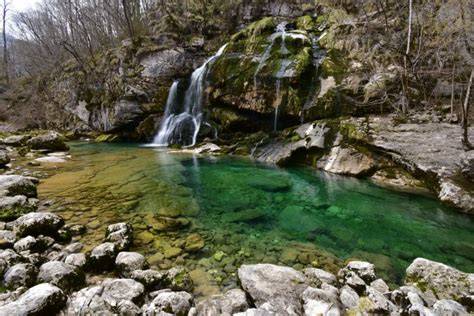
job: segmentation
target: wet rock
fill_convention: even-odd
[[[376,162],[370,157],[357,151],[351,147],[345,147],[337,146],[332,148],[329,154],[318,161],[318,168],[322,169],[328,172],[345,175],[356,176],[361,176],[366,175],[375,170],[376,166]]]
[[[82,243],[78,242],[67,245],[63,250],[64,252],[70,254],[78,253],[82,250],[84,246]]]
[[[373,282],[376,278],[375,269],[374,265],[368,262],[360,261],[351,261],[342,269],[338,272],[338,276],[339,282],[343,282],[349,272],[353,272],[363,280],[368,283]]]
[[[97,271],[102,271],[111,270],[115,264],[115,260],[117,253],[116,247],[114,243],[107,242],[100,245],[94,248],[91,253],[90,256],[91,265],[90,268]]]
[[[195,252],[200,250],[205,247],[205,242],[201,235],[195,233],[190,235],[186,238],[185,251],[191,252]]]
[[[101,296],[106,302],[112,306],[117,306],[122,301],[131,301],[136,304],[140,304],[142,300],[145,293],[145,287],[140,283],[131,279],[107,279],[102,283],[103,291]]]
[[[469,305],[474,305],[472,300],[471,291],[474,287],[474,275],[465,273],[444,264],[421,258],[416,258],[406,271],[406,283],[419,288],[422,292],[427,293],[431,292],[439,299],[450,299]]]
[[[0,196],[12,196],[23,195],[27,197],[36,197],[37,195],[36,186],[39,182],[38,178],[19,176],[21,175],[0,175]]]
[[[331,285],[337,284],[337,280],[335,275],[333,274],[320,269],[314,268],[307,268],[303,270],[303,274],[306,276],[310,283],[317,287],[319,287],[324,283]]]
[[[147,221],[147,222],[151,227],[154,230],[158,232],[165,231],[174,231],[182,229],[188,227],[191,223],[189,219],[183,218],[174,218],[162,216],[153,216],[153,220],[151,221]]]
[[[25,214],[36,211],[37,207],[36,199],[29,199],[25,196],[21,195],[17,195],[15,196],[10,196],[0,197],[0,220],[13,220]]]
[[[31,148],[37,150],[60,151],[65,151],[69,150],[69,146],[64,142],[64,137],[58,133],[52,131],[46,134],[33,137],[27,141],[27,145]]]
[[[159,292],[150,304],[144,305],[142,309],[144,315],[154,315],[158,314],[162,312],[170,313],[174,315],[183,316],[187,315],[193,303],[193,298],[189,293],[185,292],[172,292],[168,290],[164,290]]]
[[[67,256],[64,261],[65,263],[76,267],[81,269],[85,269],[87,265],[88,264],[86,255],[82,253],[74,253]]]
[[[155,289],[166,283],[167,279],[167,275],[166,273],[150,269],[146,270],[136,270],[132,272],[131,273],[130,278],[131,278],[141,283],[145,286],[146,289]]]
[[[232,289],[226,293],[201,302],[197,305],[193,315],[214,315],[231,316],[237,313],[246,311],[250,307],[247,301],[245,292],[239,289]]]
[[[133,229],[131,225],[127,223],[119,223],[113,224],[108,226],[106,232],[106,241],[114,243],[117,247],[118,251],[128,250],[132,246],[133,242]]]
[[[15,301],[0,307],[0,315],[55,315],[62,309],[66,301],[66,297],[62,291],[57,287],[47,283],[42,283],[31,288],[23,294]]]
[[[148,267],[148,264],[144,256],[138,253],[134,252],[120,252],[117,256],[115,260],[115,266],[117,270],[121,276],[126,278],[131,276],[132,272],[136,270],[142,270]]]
[[[183,251],[184,250],[178,247],[166,247],[164,251],[164,257],[168,259],[174,258],[177,257],[182,254]]]
[[[47,282],[60,288],[65,291],[69,292],[76,289],[80,288],[85,282],[85,276],[83,272],[75,266],[63,262],[57,261],[51,261],[41,265],[38,275],[38,280],[41,282]]]
[[[2,143],[5,145],[15,147],[20,147],[25,145],[28,139],[32,138],[31,137],[30,135],[12,135],[14,136],[10,136],[2,140]]]
[[[338,296],[333,293],[319,289],[309,287],[302,293],[301,298],[303,302],[304,315],[308,316],[315,315],[340,315],[342,314]]]
[[[461,316],[464,315],[468,315],[468,313],[466,309],[460,304],[456,301],[443,299],[436,302],[433,306],[433,312],[437,315],[457,315]]]
[[[201,145],[193,151],[196,152],[197,154],[212,153],[216,153],[221,151],[221,149],[218,145],[211,143],[206,143],[202,145]]]
[[[166,272],[166,286],[174,291],[191,291],[193,288],[193,283],[189,273],[188,269],[182,266],[175,266]]]
[[[341,288],[339,297],[340,301],[345,308],[349,309],[353,309],[357,307],[359,303],[360,298],[356,291],[355,291],[350,287],[346,285]]]
[[[18,254],[12,250],[11,249],[7,249],[5,250],[1,250],[0,253],[0,272],[5,272],[8,268],[18,263],[20,263],[24,260],[23,257]],[[2,270],[3,267],[3,271]]]
[[[5,274],[3,281],[5,286],[10,289],[16,289],[20,287],[25,287],[29,288],[36,283],[36,278],[38,270],[34,265],[26,263],[21,265],[21,263],[13,266],[8,269]]]
[[[58,229],[64,225],[64,220],[60,217],[52,213],[42,212],[35,213],[31,213],[24,215],[17,219],[13,223],[13,228],[17,235],[21,237],[24,237],[29,235],[33,236],[44,235],[53,236],[57,235]]]
[[[244,291],[250,296],[256,307],[260,307],[267,302],[273,306],[283,315],[289,314],[293,311],[297,311],[302,309],[300,297],[303,292],[308,286],[303,283],[307,280],[303,274],[291,268],[287,267],[278,266],[270,264],[257,264],[255,265],[242,265],[238,271],[238,276]]]

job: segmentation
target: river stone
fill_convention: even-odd
[[[59,261],[51,261],[41,265],[38,275],[38,280],[42,282],[47,282],[59,287],[63,290],[68,291],[74,290],[80,288],[85,282],[85,276],[83,272],[75,266]]]
[[[85,254],[81,253],[72,253],[74,254],[70,254],[65,258],[64,262],[67,264],[74,266],[78,268],[83,269],[86,267],[87,263],[87,258]]]
[[[372,302],[371,306],[366,310],[370,313],[387,314],[397,311],[397,307],[381,293],[369,286],[367,286],[366,293],[367,291],[367,296],[370,300]]]
[[[317,287],[319,287],[324,283],[331,285],[333,285],[337,283],[337,279],[335,275],[321,269],[313,268],[307,268],[303,270],[303,273],[307,278],[310,283]]]
[[[65,151],[69,150],[69,146],[63,140],[63,136],[56,132],[50,131],[49,133],[33,137],[27,141],[27,145],[31,148],[37,150],[60,151]]]
[[[148,264],[144,256],[138,253],[134,252],[120,252],[117,256],[115,260],[115,266],[120,275],[127,278],[130,277],[132,272],[136,270],[142,270],[148,267]]]
[[[16,252],[28,251],[32,252],[36,252],[38,249],[39,244],[35,237],[29,236],[28,236],[19,240],[14,244],[13,248],[14,248]]]
[[[10,289],[16,289],[20,287],[25,287],[29,288],[36,283],[36,277],[39,270],[33,265],[28,263],[24,264],[20,263],[13,266],[6,271],[3,281],[5,286]]]
[[[63,307],[66,301],[66,297],[62,291],[57,287],[47,283],[42,283],[31,288],[23,294],[15,301],[0,307],[0,315],[56,315]]]
[[[338,296],[333,293],[319,289],[309,287],[302,293],[301,297],[303,302],[304,315],[308,316],[319,315],[342,315]]]
[[[288,267],[277,266],[270,264],[257,264],[255,265],[242,265],[238,270],[238,276],[242,287],[252,300],[257,308],[268,302],[273,306],[283,315],[288,315],[303,308],[299,297],[308,286],[305,284],[306,278],[302,273]]]
[[[63,250],[65,253],[72,254],[81,252],[84,246],[82,243],[78,242],[74,243],[73,243],[66,246]]]
[[[474,151],[470,151],[465,153],[460,163],[461,172],[465,178],[472,182],[474,182]]]
[[[167,277],[166,273],[150,269],[146,270],[136,270],[131,272],[130,278],[131,278],[141,283],[148,289],[155,289],[159,287],[161,285],[165,283]]]
[[[189,273],[188,269],[182,266],[175,266],[166,272],[166,277],[165,282],[167,287],[174,291],[191,291],[193,288],[193,283]]]
[[[382,279],[378,279],[370,283],[370,286],[377,290],[378,292],[382,293],[386,293],[390,291],[389,287]]]
[[[133,242],[133,229],[131,225],[127,223],[119,223],[113,224],[108,226],[106,232],[106,241],[114,243],[117,247],[118,251],[128,250],[132,246]]]
[[[17,175],[0,175],[0,196],[12,196],[23,195],[27,197],[36,197],[37,195],[36,185],[40,181],[36,178]]]
[[[15,147],[20,147],[25,145],[27,140],[31,138],[31,136],[29,135],[15,135],[7,137],[1,141],[5,145]]]
[[[24,237],[29,235],[34,236],[42,235],[55,236],[60,228],[64,225],[64,220],[56,214],[44,212],[39,212],[35,213],[31,213],[24,215],[17,219],[13,223],[13,228],[17,235],[21,237]]]
[[[416,286],[423,292],[431,292],[439,299],[451,299],[459,302],[465,305],[473,306],[474,304],[471,294],[472,289],[474,289],[474,274],[467,274],[447,265],[422,258],[416,258],[406,271],[406,284]]]
[[[258,208],[259,209],[248,209],[237,211],[222,214],[220,219],[224,222],[249,222],[253,221],[258,220],[267,216],[268,216],[268,212],[266,210]]]
[[[355,290],[358,294],[362,295],[365,292],[366,288],[366,283],[353,271],[347,271],[349,272],[345,273],[344,278],[339,280],[341,283],[346,285],[350,287]]]
[[[90,287],[84,288],[77,292],[71,294],[67,303],[66,311],[66,315],[109,315],[113,314],[113,309],[112,311],[109,305],[101,296],[103,292],[103,286],[94,286]]]
[[[231,316],[237,313],[246,311],[250,307],[247,301],[245,292],[239,289],[232,289],[223,295],[219,295],[207,300],[198,303],[194,312],[195,315],[214,315]]]
[[[9,248],[13,247],[14,243],[15,243],[17,238],[15,233],[11,231],[7,230],[0,230],[0,245],[2,249]]]
[[[257,175],[252,175],[246,180],[249,185],[254,188],[269,192],[281,192],[288,191],[291,187],[291,182],[289,178],[279,175],[271,175],[255,174]]]
[[[154,230],[158,232],[165,231],[175,231],[188,227],[191,223],[189,219],[183,218],[176,218],[161,216],[152,216],[153,220],[151,221],[147,221],[147,224]]]
[[[460,304],[456,301],[443,299],[436,302],[433,306],[433,310],[436,315],[460,315],[458,316],[468,315],[468,313],[466,309]]]
[[[3,272],[4,272],[10,267],[18,263],[20,263],[24,260],[23,257],[18,254],[11,249],[7,249],[5,250],[1,250],[0,253],[0,266],[3,267]]]
[[[341,288],[339,297],[340,301],[345,308],[350,309],[356,308],[358,305],[360,297],[359,296],[356,291],[355,291],[350,287],[346,285]]]
[[[3,149],[0,149],[0,168],[5,168],[5,167],[9,162],[10,164],[10,156],[9,158],[7,150]]]
[[[13,220],[27,213],[36,211],[37,207],[37,204],[34,199],[29,199],[25,196],[21,195],[17,195],[15,196],[10,196],[0,197],[0,220],[7,220],[5,221]]]
[[[181,291],[182,292],[172,292],[168,290],[161,290],[156,296],[151,303],[144,306],[143,309],[143,315],[155,315],[161,312],[171,313],[178,316],[184,316],[188,315],[188,313],[193,303],[193,297],[189,293]]]
[[[136,304],[140,304],[142,300],[145,293],[145,289],[143,285],[135,280],[129,279],[106,279],[102,284],[103,290],[102,297],[106,301],[112,306],[117,306],[122,301],[129,300]]]
[[[375,269],[374,265],[368,262],[360,261],[351,261],[342,269],[338,272],[338,276],[339,282],[343,283],[345,278],[347,274],[351,271],[355,273],[365,282],[370,283],[376,279]]]
[[[319,168],[332,173],[353,176],[363,176],[375,170],[376,166],[376,162],[370,157],[358,151],[351,147],[346,147],[336,146],[331,149],[330,153],[319,160],[317,164]]]
[[[103,271],[112,269],[115,263],[115,259],[117,254],[117,250],[115,244],[110,242],[106,242],[95,247],[92,251],[90,255],[91,265],[91,269],[98,271]]]
[[[205,242],[201,235],[196,233],[190,235],[186,238],[185,251],[190,252],[195,252],[200,250],[205,247]]]

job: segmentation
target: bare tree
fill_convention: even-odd
[[[469,114],[470,94],[471,90],[474,76],[474,69],[472,69],[470,75],[469,82],[467,88],[467,90],[464,102],[462,109],[462,118],[463,138],[462,140],[465,150],[470,150],[474,149],[472,145],[469,141],[468,133],[469,123]]]
[[[3,59],[4,69],[6,81],[8,84],[10,81],[9,67],[8,46],[7,40],[6,25],[7,21],[8,7],[10,3],[6,0],[3,0],[2,9],[2,24],[3,30],[2,28],[3,46]]]

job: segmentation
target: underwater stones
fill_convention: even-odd
[[[229,223],[238,222],[250,222],[252,221],[261,219],[267,216],[267,211],[260,208],[255,208],[253,209],[248,209],[237,211],[226,213],[225,213],[221,216],[221,220],[224,222],[231,222]]]
[[[203,238],[200,234],[196,233],[187,236],[185,245],[184,247],[185,251],[190,252],[195,252],[200,250],[204,248],[205,244],[205,242]]]
[[[34,265],[26,263],[21,263],[13,266],[8,269],[4,275],[3,282],[6,287],[10,289],[16,289],[20,287],[25,287],[29,288],[36,283],[36,278],[38,270]]]
[[[439,299],[451,299],[456,301],[465,303],[470,302],[471,306],[474,306],[474,303],[472,297],[472,290],[474,287],[474,274],[465,273],[447,265],[422,258],[416,258],[406,270],[406,284],[415,286],[425,293],[431,292]]]
[[[152,302],[143,306],[142,310],[144,315],[158,315],[163,312],[168,313],[179,316],[186,316],[191,308],[193,301],[193,297],[189,293],[181,291],[182,292],[174,292],[167,290],[162,290],[157,293]]]
[[[12,196],[23,195],[27,197],[36,197],[37,195],[36,185],[40,181],[36,178],[17,175],[0,175],[0,196]]]
[[[322,158],[318,162],[318,168],[322,169],[328,172],[339,174],[354,176],[363,176],[373,171],[376,167],[376,162],[370,157],[358,151],[351,147],[346,147],[336,146],[331,149],[330,153]]]
[[[69,150],[69,146],[64,142],[64,137],[56,132],[51,131],[46,134],[33,137],[27,141],[27,145],[31,148],[37,150],[60,151],[65,151]]]
[[[177,257],[183,253],[183,249],[182,249],[178,247],[166,247],[164,250],[164,257],[167,259],[169,259]]]
[[[83,272],[75,266],[63,262],[57,261],[52,261],[42,264],[38,273],[38,281],[43,282],[49,283],[58,287],[65,291],[69,291],[77,289],[85,283],[85,276]]]
[[[288,191],[291,187],[291,182],[289,178],[281,176],[273,175],[275,176],[265,175],[260,175],[252,175],[246,180],[249,186],[265,191],[270,192],[281,192]]]
[[[152,243],[155,239],[155,235],[148,231],[141,231],[141,232],[137,234],[137,238],[140,243],[146,245]]]
[[[172,231],[179,230],[185,228],[189,226],[191,222],[189,219],[183,218],[175,218],[163,216],[158,216],[151,214],[147,214],[145,217],[145,221],[148,226],[152,229],[158,232],[167,231]]]
[[[106,241],[114,243],[119,251],[128,250],[133,243],[133,229],[131,225],[127,223],[119,223],[113,224],[108,226],[106,232]]]
[[[268,302],[276,308],[281,315],[287,315],[291,311],[296,311],[301,310],[302,306],[300,300],[300,296],[307,287],[305,284],[306,279],[303,274],[291,268],[287,267],[278,266],[270,264],[256,264],[254,265],[242,265],[238,270],[238,275],[242,288],[251,298],[257,308]]]
[[[60,228],[64,225],[64,220],[56,214],[45,212],[38,212],[36,213],[29,213],[22,216],[17,219],[13,223],[13,229],[18,236],[23,237],[30,235],[32,236],[45,235],[55,236]]]
[[[121,276],[126,278],[131,276],[132,272],[136,270],[142,270],[148,267],[148,264],[144,256],[138,253],[134,252],[120,252],[117,256],[115,260],[115,266],[117,270]]]
[[[62,290],[57,287],[47,283],[43,283],[30,288],[15,301],[0,307],[0,315],[56,315],[63,307],[67,299]]]
[[[91,264],[90,268],[94,270],[102,271],[106,270],[110,270],[114,267],[115,260],[117,253],[116,247],[114,243],[106,242],[96,247],[91,251],[90,258]]]
[[[223,259],[226,255],[226,253],[224,251],[220,250],[221,251],[217,251],[213,256],[214,260],[218,261],[219,262],[223,260]]]

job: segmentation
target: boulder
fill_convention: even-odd
[[[40,182],[37,178],[21,176],[19,175],[0,175],[0,196],[10,196],[23,195],[27,197],[37,197],[36,185]]]
[[[299,297],[308,286],[305,284],[306,279],[303,274],[291,268],[287,267],[278,266],[270,264],[257,264],[255,265],[242,265],[238,270],[238,276],[242,287],[254,303],[257,308],[261,307],[265,303],[269,303],[276,308],[279,314],[284,315],[288,315],[303,308]]]
[[[107,279],[102,283],[103,291],[101,296],[106,302],[112,306],[118,306],[121,301],[131,301],[136,304],[140,304],[142,301],[145,293],[145,289],[143,285],[135,280],[129,279]]]
[[[174,315],[181,316],[186,316],[191,308],[193,301],[193,297],[189,293],[185,292],[172,292],[168,290],[163,290],[158,293],[150,304],[144,305],[142,309],[144,315],[158,315],[163,312],[170,313]]]
[[[136,270],[142,270],[148,267],[148,264],[144,256],[138,253],[134,252],[120,252],[117,256],[115,260],[115,265],[116,269],[122,277],[126,278],[131,276],[132,272]]]
[[[333,293],[329,291],[325,291],[321,289],[317,289],[309,287],[302,293],[301,297],[303,302],[304,315],[308,316],[317,315],[342,315],[341,307],[340,305],[338,296]]]
[[[472,182],[474,182],[474,151],[470,151],[465,153],[462,158],[460,164],[460,166],[461,172],[466,179]]]
[[[0,168],[5,168],[8,163],[10,163],[10,157],[8,156],[8,152],[4,149],[0,149]]]
[[[57,261],[51,261],[41,265],[38,275],[38,280],[41,282],[47,282],[60,288],[65,291],[70,292],[81,287],[85,282],[85,276],[83,272],[75,266],[63,262]]]
[[[165,285],[169,288],[174,291],[191,291],[193,288],[193,283],[189,273],[188,269],[182,266],[175,266],[166,272]]]
[[[8,196],[0,197],[0,220],[4,220],[8,221],[13,220],[25,214],[36,211],[37,205],[36,199],[29,199],[25,196],[21,195],[14,196]]]
[[[7,230],[0,230],[0,248],[3,249],[7,248],[11,248],[16,241],[17,238],[15,233],[11,231]]]
[[[33,137],[27,141],[27,145],[32,149],[39,150],[45,150],[53,152],[58,151],[65,151],[69,150],[69,146],[64,142],[64,137],[58,133],[51,131],[49,133]]]
[[[76,267],[81,269],[85,269],[87,265],[88,264],[86,255],[82,253],[74,253],[67,256],[64,261],[65,263]]]
[[[128,250],[133,243],[133,229],[131,225],[127,223],[119,223],[113,224],[108,226],[106,232],[106,241],[114,243],[119,251]]]
[[[55,315],[63,308],[66,302],[66,297],[62,291],[62,290],[57,287],[47,283],[43,283],[30,288],[15,301],[0,307],[0,315]]]
[[[350,287],[346,285],[340,289],[340,293],[339,297],[340,301],[345,308],[349,309],[353,309],[357,307],[359,303],[360,298],[356,291],[355,291]]]
[[[18,263],[24,262],[24,258],[12,250],[11,249],[7,249],[5,250],[1,250],[0,253],[0,274],[4,275],[2,274],[10,267]]]
[[[338,276],[339,282],[343,283],[347,276],[350,275],[350,272],[353,272],[363,280],[364,282],[369,283],[376,280],[375,268],[374,265],[368,262],[360,261],[351,261],[342,269],[338,272]]]
[[[90,256],[91,265],[90,268],[97,271],[103,271],[110,270],[114,267],[116,255],[117,255],[117,250],[115,244],[110,242],[105,243],[101,244],[94,248],[91,253]]]
[[[31,138],[31,136],[27,135],[13,135],[3,139],[2,143],[5,145],[15,147],[20,147],[25,145],[27,141],[27,140]]]
[[[310,283],[314,286],[319,287],[324,283],[331,285],[333,285],[337,283],[337,279],[335,275],[321,269],[313,268],[307,268],[302,271],[303,273],[307,278]]]
[[[364,176],[376,170],[376,162],[370,157],[358,151],[351,147],[346,147],[336,146],[331,149],[330,153],[322,158],[318,162],[318,168],[322,169],[328,172],[345,175],[354,176]]]
[[[132,272],[131,273],[130,278],[131,278],[141,283],[148,289],[156,289],[160,287],[162,285],[166,283],[167,279],[167,274],[162,272],[150,269],[146,270],[136,270]]]
[[[14,248],[16,252],[28,251],[32,253],[41,250],[40,248],[39,250],[39,243],[36,238],[35,238],[31,236],[27,236],[19,240],[14,244],[13,248]]]
[[[34,236],[43,235],[52,236],[56,236],[59,229],[64,225],[64,221],[61,217],[53,213],[41,212],[35,213],[29,213],[22,216],[17,219],[13,222],[13,229],[19,237],[24,237],[29,235]]]
[[[24,264],[20,263],[13,266],[8,269],[5,274],[3,281],[5,286],[10,289],[14,290],[20,287],[24,287],[28,288],[32,286],[36,283],[36,278],[38,270],[34,265],[26,263]]]
[[[250,307],[247,301],[245,292],[239,289],[233,289],[222,295],[216,296],[210,299],[200,302],[196,307],[194,311],[195,315],[214,315],[231,316],[237,313],[246,311]]]
[[[468,315],[468,313],[466,309],[460,304],[456,301],[443,299],[436,302],[433,306],[433,310],[436,315],[457,315],[461,316],[464,315]]]
[[[69,298],[67,302],[67,306],[65,310],[66,315],[110,315],[114,313],[114,312],[110,305],[102,298],[103,288],[102,286],[95,286],[91,287],[84,288],[77,292],[72,293]]]
[[[474,274],[467,274],[447,265],[422,258],[416,258],[406,270],[406,284],[415,286],[425,293],[432,293],[436,298],[441,299],[454,300],[459,302],[464,305],[470,306],[474,306],[471,289],[474,289]]]

